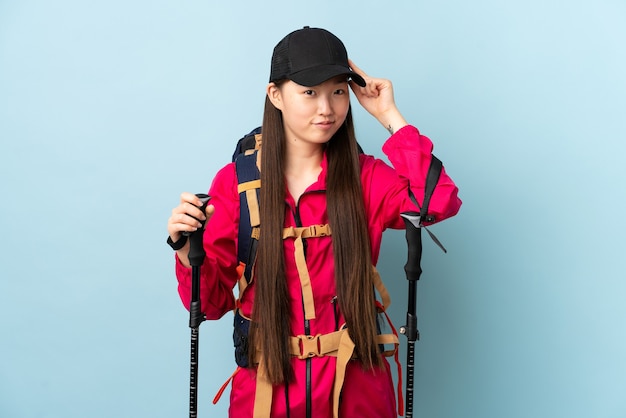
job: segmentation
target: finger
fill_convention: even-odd
[[[187,203],[182,204],[181,206],[182,212],[187,214],[188,215],[201,221],[205,220],[206,216],[200,208],[194,204],[185,202]]]
[[[368,88],[371,84],[371,81],[369,80],[369,76],[361,69],[350,59],[348,59],[349,66],[351,67],[353,71],[361,76],[364,80],[366,84],[365,88],[355,83],[351,85],[353,90],[358,87],[362,90],[360,91],[367,94]]]
[[[381,83],[381,79],[374,78],[369,76],[350,59],[348,59],[349,64],[353,71],[362,76],[366,83],[366,86],[364,87],[359,86],[365,94],[369,97],[378,97],[379,93],[379,87]]]
[[[364,78],[367,77],[367,74],[361,69],[357,66],[355,64],[351,59],[348,59],[349,66],[351,67],[353,71],[360,75]]]
[[[194,216],[199,216],[199,219],[205,220],[204,214],[199,208],[203,206],[203,202],[194,194],[186,192],[181,194],[180,199],[181,203],[175,210],[188,213]]]
[[[170,223],[175,227],[180,229],[186,231],[194,230],[201,227],[202,223],[195,217],[186,213],[177,213],[172,215]]]
[[[355,83],[354,80],[349,80],[349,85],[351,89],[355,94],[358,97],[362,95],[364,91],[362,87]]]
[[[178,231],[185,231],[192,232],[203,226],[199,220],[202,212],[196,208],[197,212],[192,214],[185,212],[174,211],[168,222],[172,229]],[[214,205],[208,205],[205,216],[201,219],[208,221],[212,216],[215,210]],[[192,204],[190,207],[195,208]]]
[[[198,230],[201,225],[194,219],[185,214],[173,214],[168,221],[167,229],[169,234],[173,241],[178,241],[181,233],[188,232],[194,232]],[[188,223],[192,222],[193,224]]]
[[[197,199],[195,195],[189,192],[182,192],[180,196],[180,203],[189,202],[193,202]]]
[[[376,79],[366,79],[366,86],[362,87],[352,81],[350,85],[353,91],[357,96],[357,97],[376,98],[379,96],[379,84]]]
[[[177,235],[182,233],[185,232],[193,232],[197,231],[200,227],[196,227],[186,224],[172,224],[168,229],[169,235],[173,238]],[[178,241],[175,239],[173,239],[173,241]]]
[[[213,216],[215,209],[215,208],[212,204],[208,204],[210,205],[207,205],[205,213],[207,221]]]
[[[353,61],[349,60],[349,64],[353,70],[358,74],[362,76],[366,83],[365,87],[361,87],[352,80],[351,81],[351,87],[354,92],[357,93],[359,92],[366,97],[371,98],[377,98],[380,94],[380,89],[383,84],[384,80],[370,77],[362,70],[353,63]],[[358,91],[355,89],[361,89]]]
[[[172,210],[172,218],[175,218],[177,222],[181,219],[186,219],[183,217],[188,217],[191,219],[195,219],[193,223],[197,223],[206,219],[206,215],[197,207],[190,203],[186,202],[181,204]]]
[[[195,194],[187,192],[183,192],[180,197],[180,202],[182,203],[187,202],[195,206],[200,207],[204,204],[203,203]]]
[[[373,78],[374,79],[367,80],[367,84],[365,87],[365,94],[369,97],[378,97],[378,88],[379,84],[377,79]]]

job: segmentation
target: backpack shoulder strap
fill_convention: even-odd
[[[240,216],[238,236],[238,259],[240,263],[244,268],[244,273],[245,281],[249,284],[252,279],[252,268],[256,254],[260,224],[259,207],[260,173],[257,164],[258,150],[251,154],[245,155],[240,155],[235,159],[235,163],[238,182],[238,191],[240,199]]]

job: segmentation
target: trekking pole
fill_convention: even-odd
[[[417,327],[417,282],[421,275],[422,237],[421,232],[422,226],[433,240],[445,253],[446,250],[436,237],[424,226],[423,222],[432,223],[436,221],[435,217],[428,214],[429,204],[442,170],[442,162],[433,155],[427,172],[424,196],[421,208],[409,187],[409,196],[416,206],[420,208],[420,212],[407,212],[401,213],[406,229],[406,237],[408,248],[407,262],[404,268],[409,285],[406,325],[400,328],[400,332],[406,336],[408,341],[407,350],[406,417],[413,418],[414,373],[415,355],[415,343],[419,338],[419,331]]]
[[[408,298],[408,304],[406,318],[406,325],[400,328],[400,333],[404,334],[407,338],[406,391],[406,412],[405,416],[408,418],[413,418],[414,373],[415,353],[415,343],[419,338],[419,331],[417,327],[417,282],[422,272],[420,262],[421,264],[422,245],[420,223],[420,215],[415,212],[407,212],[401,214],[406,226],[406,237],[408,248],[408,253],[407,262],[404,268],[409,285]]]
[[[199,331],[200,324],[206,319],[201,309],[200,292],[200,270],[206,255],[203,246],[203,237],[205,222],[202,222],[202,227],[191,233],[182,233],[189,236],[190,247],[188,256],[192,269],[192,288],[190,306],[189,312],[190,312],[189,326],[191,330],[190,359],[190,401],[189,418],[197,418],[197,397],[198,363]],[[205,194],[195,194],[202,201],[202,205],[199,209],[204,213],[210,197]]]

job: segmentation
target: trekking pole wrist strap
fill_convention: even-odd
[[[175,243],[169,235],[167,239],[167,244],[175,251],[177,251],[184,247],[185,244],[187,243],[188,237],[184,235],[181,235],[181,237]]]

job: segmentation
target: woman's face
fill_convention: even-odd
[[[283,83],[278,87],[272,83],[268,87],[268,94],[272,102],[282,113],[286,138],[289,143],[295,143],[299,141],[312,144],[323,144],[329,141],[345,121],[349,107],[349,86],[345,76],[339,76],[313,87],[306,87],[289,80]]]

